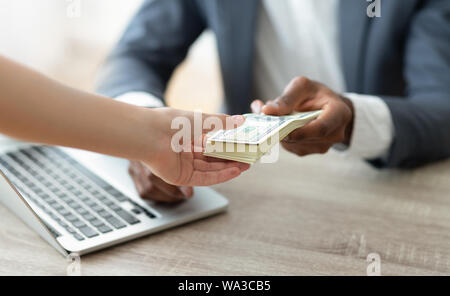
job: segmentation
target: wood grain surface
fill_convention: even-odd
[[[450,274],[450,162],[444,162],[413,171],[377,171],[362,161],[345,158],[332,152],[324,156],[313,156],[301,158],[283,152],[276,164],[258,164],[239,178],[214,188],[229,198],[230,207],[227,213],[209,218],[101,251],[81,258],[82,275],[365,275],[367,266],[366,258],[369,253],[378,253],[381,258],[381,275],[423,275]],[[0,275],[65,275],[68,263],[64,258],[7,210],[0,206]]]

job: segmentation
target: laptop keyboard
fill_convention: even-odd
[[[154,214],[136,203],[121,193],[109,184],[58,148],[42,146],[35,146],[0,156],[0,167],[7,177],[25,198],[31,201],[40,208],[77,240],[81,241],[141,223],[137,216],[144,215],[150,218],[157,218]],[[132,210],[128,211],[120,205],[126,202],[132,204]],[[47,225],[51,232],[57,237],[62,235]]]

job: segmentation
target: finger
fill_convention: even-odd
[[[141,197],[147,200],[158,202],[171,203],[178,202],[184,200],[184,198],[182,197],[174,197],[169,195],[157,188],[156,187],[151,190],[151,192],[147,192],[142,196]]]
[[[325,137],[320,138],[320,137],[305,137],[301,129],[297,129],[285,137],[281,142],[290,143],[314,144],[327,143],[332,144],[344,142],[345,138],[345,129],[338,126],[335,130]]]
[[[304,156],[314,154],[324,154],[328,152],[331,147],[332,144],[328,143],[308,144],[286,143],[282,143],[283,148],[290,152],[295,154],[299,156]]]
[[[194,159],[197,160],[203,160],[204,162],[211,163],[222,163],[226,164],[230,167],[237,167],[243,172],[249,169],[250,165],[245,163],[234,161],[223,159],[207,156],[203,155],[203,153],[194,152]]]
[[[164,193],[169,196],[175,198],[185,198],[190,196],[185,195],[183,191],[177,186],[169,184],[164,181],[158,177],[156,176],[155,176],[151,178],[151,180],[155,188],[157,188]]]
[[[148,165],[144,163],[139,161],[136,166],[140,168],[141,173],[143,174],[147,177],[149,177],[153,175],[152,171],[151,171],[149,166]]]
[[[225,182],[230,180],[240,175],[241,172],[239,168],[234,167],[218,171],[205,172],[199,171],[194,171],[191,177],[190,184],[195,184],[198,186],[209,186]]]
[[[148,176],[144,173],[143,173],[141,169],[136,169],[139,170],[137,174],[132,176],[135,186],[138,192],[141,197],[145,197],[148,193],[152,191],[153,187],[153,185]]]
[[[209,136],[208,133],[215,132],[221,130],[235,129],[241,125],[245,122],[245,117],[241,115],[237,115],[231,116],[220,114],[206,114],[203,123],[203,129],[201,135],[194,135],[193,144],[193,151],[198,152],[204,152],[205,150],[207,140]]]
[[[135,174],[133,177],[137,189],[140,196],[145,199],[159,201],[172,202],[184,199],[182,192],[178,191],[178,192],[170,190],[169,186],[172,185],[163,186],[166,184],[161,179],[152,173],[148,167],[141,162],[134,162],[134,168]]]
[[[291,114],[295,110],[296,106],[300,105],[305,101],[310,99],[314,95],[317,90],[316,83],[304,77],[299,77],[292,80],[285,89],[282,95],[274,101],[270,101],[262,108],[262,112],[268,115],[284,115]]]
[[[143,195],[152,195],[154,191],[161,191],[161,195],[165,195],[166,199],[172,198],[178,200],[183,199],[192,195],[188,191],[186,195],[183,191],[182,191],[176,186],[167,183],[157,176],[151,172],[150,168],[142,162],[138,162],[136,166],[140,167],[140,174],[141,178],[140,182],[143,186],[145,191],[144,191]]]
[[[201,141],[195,141],[193,142],[192,151],[194,152],[194,156],[196,156],[196,154],[199,158],[206,150],[206,148],[207,142],[211,135],[207,134],[203,134],[201,135],[202,139]],[[200,146],[201,144],[201,148]]]
[[[180,186],[179,189],[183,192],[184,196],[189,198],[193,196],[194,192],[193,187],[185,186]]]
[[[230,160],[217,158],[209,156],[201,155],[198,156],[196,155],[195,154],[194,159],[201,159],[208,162],[234,162]]]
[[[139,167],[138,163],[140,162],[136,161],[130,161],[129,164],[128,171],[130,175],[137,175],[139,171]]]
[[[264,103],[260,100],[254,100],[251,105],[251,109],[253,113],[260,114],[262,111],[262,107],[263,109]]]
[[[324,106],[322,114],[316,119],[311,122],[305,126],[296,130],[294,134],[289,137],[288,139],[295,137],[296,140],[315,139],[323,139],[335,133],[338,129],[342,128],[342,124],[343,120],[341,117],[341,111],[337,110],[330,105]]]
[[[152,197],[155,191],[157,192],[158,200],[177,201],[193,197],[194,191],[192,187],[184,186],[177,186],[167,183],[162,179],[156,175],[152,173],[149,167],[145,163],[139,162],[135,165],[140,168],[141,173],[138,175],[142,178],[135,182],[138,186],[143,187],[141,184],[145,184],[145,191],[140,193],[141,197],[153,200]]]
[[[218,171],[230,168],[237,168],[242,172],[246,170],[251,166],[249,165],[244,163],[234,162],[208,162],[204,160],[198,159],[194,159],[194,170],[196,170],[204,172],[214,171]]]
[[[202,152],[194,152],[194,159],[198,159],[203,160],[209,162],[236,162],[234,161],[228,160],[204,155],[205,150],[204,148]]]
[[[143,186],[142,186],[140,181],[138,175],[132,174],[130,172],[130,175],[131,177],[136,190],[138,193],[138,195],[142,197],[143,193],[144,195],[144,190]]]
[[[289,138],[285,137],[281,142],[282,143],[290,144],[307,145],[312,145],[328,143],[332,145],[333,141],[331,141],[327,138],[328,139],[304,139],[298,140],[294,138]]]

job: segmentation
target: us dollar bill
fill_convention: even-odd
[[[272,116],[261,114],[244,114],[245,120],[244,124],[237,128],[232,130],[221,130],[214,133],[208,138],[208,141],[257,145],[262,143],[294,122],[297,123],[308,122],[319,116],[322,111],[320,109],[319,111],[305,112],[284,116]]]

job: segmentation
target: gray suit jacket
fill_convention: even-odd
[[[340,5],[340,41],[343,68],[348,91],[364,94],[378,95],[387,103],[392,114],[395,128],[395,138],[387,159],[370,160],[375,165],[381,167],[413,167],[450,156],[450,0],[410,0],[382,1],[381,18],[368,18],[366,12],[368,2],[364,0],[341,0]],[[145,2],[129,25],[121,40],[104,65],[98,88],[100,93],[113,97],[131,91],[146,91],[162,98],[168,81],[175,67],[183,61],[190,46],[205,29],[209,28],[216,34],[227,106],[230,113],[242,113],[248,111],[251,97],[252,76],[255,31],[260,0],[154,0]]]

